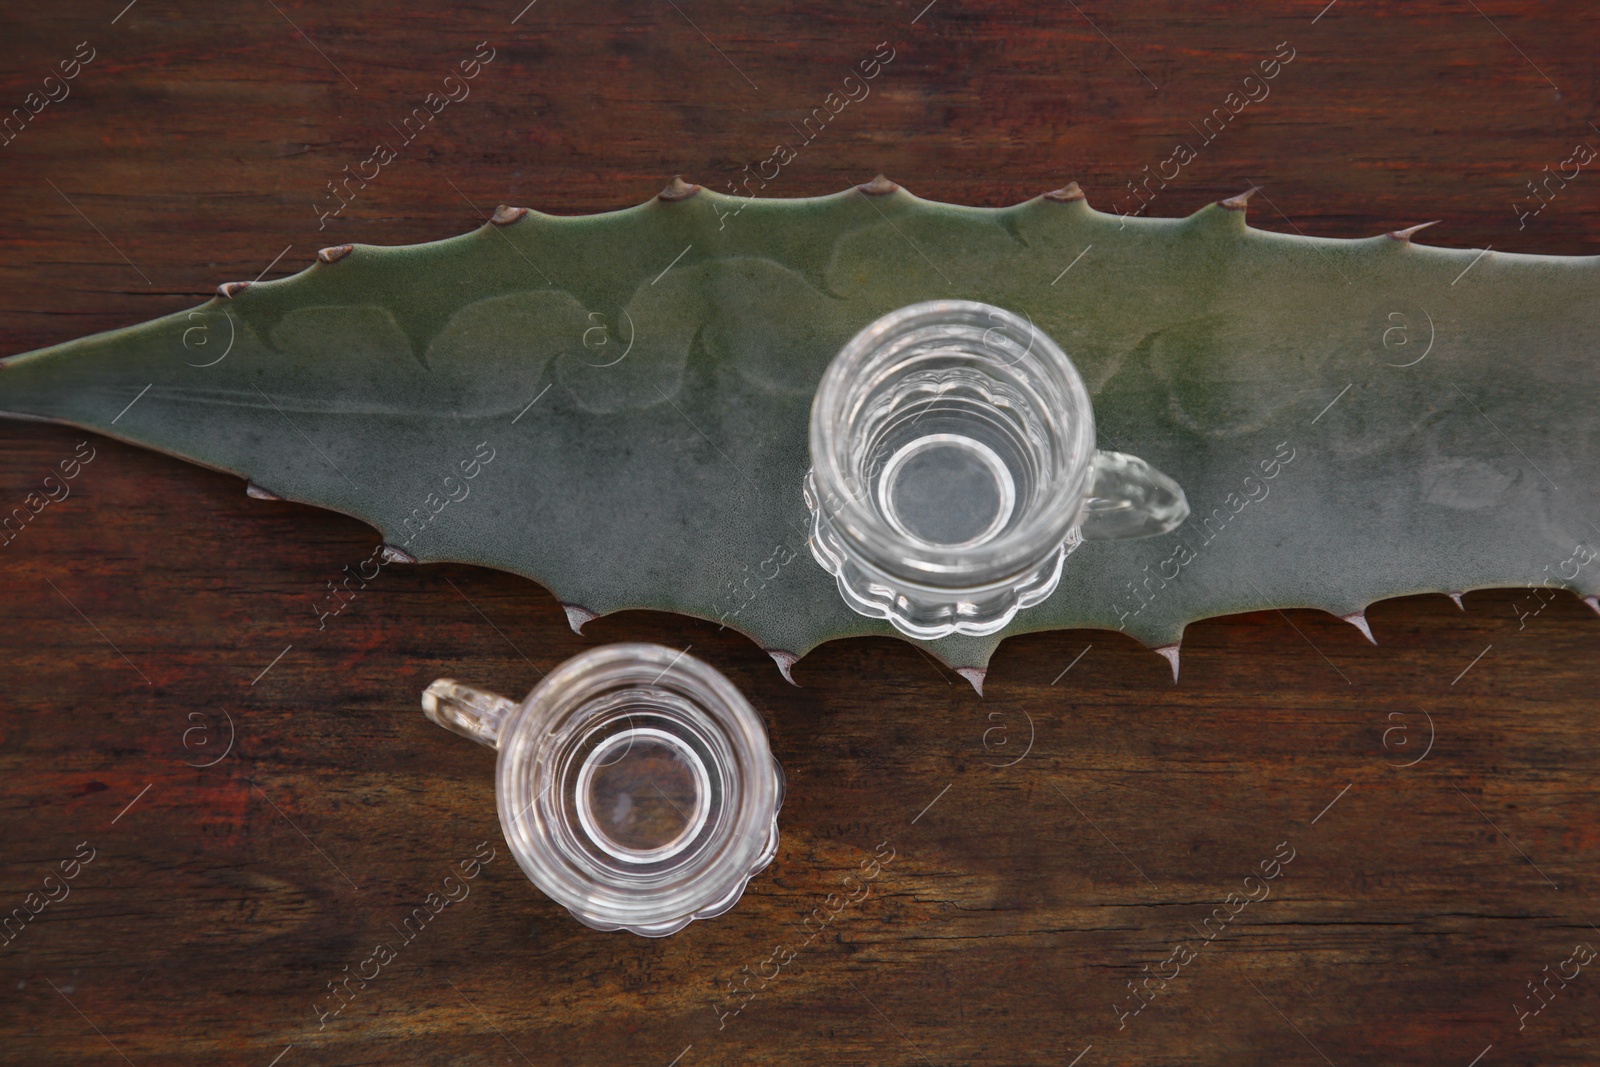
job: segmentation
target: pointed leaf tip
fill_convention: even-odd
[[[579,605],[563,603],[562,606],[566,614],[571,629],[577,634],[582,635],[582,627],[599,616]]]
[[[1464,604],[1462,598],[1463,594],[1460,592],[1451,592],[1446,594],[1456,605],[1460,610],[1465,611]]]
[[[1353,625],[1364,635],[1369,642],[1376,646],[1376,640],[1367,621],[1363,610],[1339,617],[1344,621]]]
[[[767,653],[771,656],[785,680],[795,687],[799,687],[799,683],[794,680],[791,672],[793,667],[799,660],[798,656],[790,652],[773,649],[767,649]]]
[[[1243,192],[1235,196],[1218,201],[1219,205],[1226,209],[1236,211],[1245,211],[1250,198],[1261,188],[1257,186],[1252,186]]]
[[[524,207],[513,207],[505,205],[499,205],[490,219],[491,224],[498,226],[505,226],[517,222],[528,214],[528,209]]]
[[[1403,229],[1388,232],[1387,236],[1392,239],[1403,242],[1408,242],[1414,234],[1437,223],[1442,220],[1433,220]]]
[[[344,244],[321,249],[316,254],[317,259],[323,264],[331,264],[343,258],[352,252],[354,248],[354,244]]]
[[[276,501],[283,499],[271,491],[257,485],[253,482],[247,482],[246,490],[247,496],[253,499]]]
[[[891,194],[901,187],[880,173],[870,181],[856,186],[859,191],[867,195],[878,196]]]
[[[1598,614],[1600,614],[1600,596],[1589,596],[1583,598],[1583,602]]]
[[[1044,199],[1060,202],[1070,202],[1087,200],[1077,181],[1072,181],[1060,188],[1043,194]]]
[[[983,697],[983,686],[987,673],[987,668],[966,667],[956,669],[956,673],[966,679],[974,688],[979,697]]]
[[[1171,668],[1174,683],[1178,682],[1180,669],[1180,643],[1154,648],[1153,651],[1167,659]]]
[[[249,287],[253,283],[249,282],[227,282],[219,285],[217,289],[218,295],[224,299],[231,299],[238,293]]]
[[[673,202],[685,200],[697,194],[702,189],[699,185],[687,183],[679,176],[675,175],[658,196],[662,201]]]
[[[400,547],[385,543],[382,547],[381,555],[384,561],[390,563],[405,563],[414,564],[418,562],[415,556]]]

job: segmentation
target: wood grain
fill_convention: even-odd
[[[1600,816],[1593,726],[1600,619],[1566,595],[1532,615],[1526,590],[1386,601],[1369,612],[1378,647],[1343,622],[1309,612],[1255,613],[1191,627],[1177,686],[1164,661],[1114,633],[1066,632],[1008,640],[995,657],[983,697],[903,642],[863,639],[827,645],[799,664],[793,689],[750,642],[705,623],[638,612],[602,618],[575,635],[550,595],[521,579],[464,566],[391,567],[321,631],[312,606],[342,569],[371,553],[373,532],[335,514],[247,498],[236,480],[99,438],[71,489],[1,550],[0,915],[22,906],[84,841],[94,858],[0,950],[0,1062],[35,1064],[974,1064],[1586,1064],[1600,1056],[1600,976],[1587,967],[1519,1030],[1518,1005],[1584,941],[1600,948]],[[997,206],[1078,180],[1096,206],[1135,205],[1128,190],[1283,41],[1296,59],[1148,208],[1172,216],[1261,183],[1251,222],[1287,232],[1361,237],[1440,217],[1421,240],[1565,255],[1600,251],[1600,178],[1583,172],[1530,218],[1528,183],[1591,143],[1600,9],[1579,3],[1479,2],[1106,3],[628,4],[477,4],[235,5],[113,0],[89,11],[9,5],[0,108],[18,107],[85,40],[96,57],[0,150],[0,354],[22,351],[192,306],[220,283],[298,271],[321,245],[416,242],[461,233],[503,202],[574,214],[637,204],[676,174],[723,189],[782,140],[884,41],[895,50],[869,97],[844,109],[765,190],[780,197],[830,193],[881,171],[929,199]],[[733,912],[660,941],[587,931],[536,892],[507,855],[494,813],[492,759],[423,720],[417,694],[441,674],[517,694],[577,650],[626,638],[687,647],[733,677],[763,712],[789,782],[779,857]],[[322,230],[313,205],[483,40],[497,51],[465,100],[452,105]],[[497,858],[341,1011],[318,1022],[331,992],[482,841]],[[58,426],[0,423],[0,506],[19,504],[84,437]],[[1296,858],[1203,947],[1200,923],[1285,847]],[[1195,955],[1138,1016],[1127,985],[1155,971],[1184,942]],[[894,852],[865,899],[839,909],[843,877],[878,849]]]

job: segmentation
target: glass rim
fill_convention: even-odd
[[[1029,320],[996,305],[962,299],[942,299],[907,305],[873,320],[850,339],[825,369],[811,407],[809,437],[812,465],[817,475],[817,503],[839,534],[857,545],[888,576],[930,591],[1004,586],[1016,571],[1025,570],[1061,544],[1071,532],[1082,506],[1096,449],[1092,401],[1077,369],[1060,345]],[[1050,484],[1039,487],[1044,498],[1013,529],[976,548],[943,548],[916,542],[912,551],[903,551],[911,542],[864,502],[871,489],[852,495],[843,462],[844,444],[840,416],[875,355],[894,338],[938,324],[977,325],[985,323],[1027,342],[1026,355],[1067,397],[1079,416],[1073,423],[1065,450],[1071,462]]]
[[[541,891],[588,925],[655,935],[674,932],[731,895],[736,899],[747,881],[759,871],[783,795],[764,720],[748,700],[721,672],[691,655],[654,643],[608,644],[579,653],[544,676],[503,725],[496,775],[496,800],[502,830],[521,869]],[[725,796],[730,818],[717,836],[722,843],[662,889],[632,888],[596,880],[554,849],[552,834],[540,832],[542,803],[546,796],[560,797],[554,768],[537,768],[552,735],[545,717],[563,715],[558,731],[567,729],[567,716],[617,685],[667,688],[700,707],[722,732],[733,757],[734,792]]]

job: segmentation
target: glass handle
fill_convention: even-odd
[[[1094,456],[1091,489],[1080,516],[1080,532],[1085,540],[1108,540],[1146,537],[1170,532],[1187,519],[1190,509],[1182,488],[1172,479],[1138,457],[1111,451],[1100,451]]]
[[[421,701],[424,714],[437,725],[492,749],[497,749],[501,724],[520,705],[502,696],[466,686],[451,679],[437,679],[424,691]]]

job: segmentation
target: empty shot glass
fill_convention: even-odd
[[[1064,558],[1083,541],[1151,536],[1172,530],[1188,517],[1188,504],[1178,484],[1137,457],[1097,450],[1092,405],[1084,383],[1070,359],[1050,337],[1010,311],[973,301],[941,300],[911,305],[885,315],[857,333],[828,365],[813,402],[809,429],[811,462],[803,490],[811,516],[810,547],[818,563],[834,576],[844,601],[861,614],[886,619],[908,636],[928,640],[956,633],[983,635],[997,632],[1020,610],[1048,598],[1060,581]]]
[[[722,914],[736,904],[749,880],[772,862],[778,841],[776,817],[784,794],[784,775],[770,752],[765,726],[754,708],[721,673],[687,654],[650,643],[601,646],[568,660],[544,678],[520,704],[443,678],[431,684],[421,698],[426,717],[447,729],[497,750],[496,792],[501,829],[520,867],[536,886],[587,926],[655,937],[675,933],[693,920]]]

